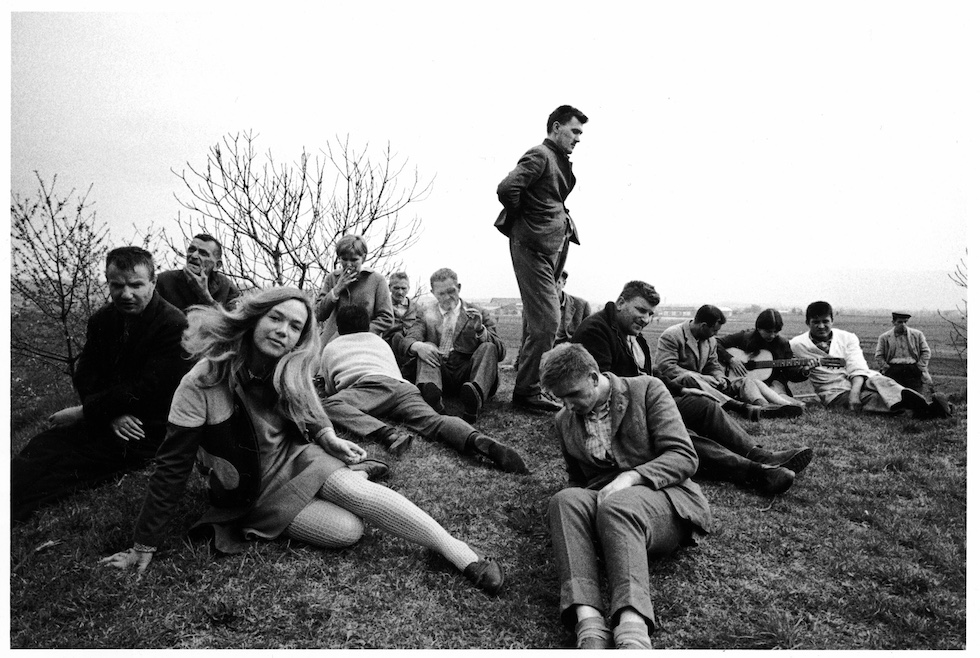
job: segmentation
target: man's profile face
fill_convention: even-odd
[[[629,300],[618,299],[616,303],[617,317],[617,322],[620,328],[626,335],[638,336],[642,331],[652,320],[655,314],[655,306],[642,297],[637,296]]]
[[[450,278],[437,281],[432,284],[431,292],[436,299],[439,306],[442,311],[448,311],[455,307],[459,300],[459,291],[461,287],[459,283]]]
[[[155,282],[150,279],[150,274],[147,267],[141,264],[136,266],[134,270],[122,270],[114,262],[107,267],[106,276],[111,300],[114,306],[122,313],[128,315],[138,315],[144,310],[152,298],[155,286]]]
[[[554,396],[560,398],[567,409],[575,414],[584,415],[592,411],[598,402],[599,394],[599,373],[592,371],[588,375],[571,380],[564,380],[550,391]]]
[[[391,296],[392,302],[400,305],[407,296],[409,289],[409,284],[407,280],[401,279],[394,279],[389,284],[389,288]]]
[[[209,276],[220,263],[220,259],[218,253],[219,248],[217,243],[202,240],[198,238],[194,238],[191,242],[187,249],[186,253],[185,268],[191,273],[197,275]]]
[[[907,332],[907,319],[898,319],[893,321],[894,331],[896,335],[905,335]]]
[[[583,130],[583,125],[576,116],[564,124],[560,124],[556,121],[552,126],[549,137],[554,141],[561,151],[568,155],[570,155],[578,142],[580,141]]]
[[[697,323],[692,326],[692,333],[697,340],[706,340],[718,334],[722,325],[720,321],[711,326],[706,322]]]
[[[807,322],[810,332],[811,339],[815,341],[824,341],[830,338],[833,324],[833,317],[829,314],[810,318]]]

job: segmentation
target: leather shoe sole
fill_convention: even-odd
[[[563,406],[540,394],[533,396],[513,396],[512,403],[515,407],[531,411],[548,412],[553,413],[561,410]]]
[[[390,443],[387,444],[386,449],[389,453],[396,457],[399,457],[411,447],[414,436],[407,432],[396,430],[392,438]]]
[[[463,572],[464,577],[477,587],[494,597],[502,590],[505,580],[503,570],[498,562],[492,558],[484,557],[477,551],[478,560],[466,566]]]
[[[761,408],[760,414],[761,418],[768,419],[783,419],[800,417],[803,413],[803,407],[792,405],[769,405]]]

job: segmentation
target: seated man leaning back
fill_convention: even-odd
[[[756,442],[739,424],[723,411],[721,405],[711,396],[698,389],[686,388],[666,378],[653,366],[649,346],[641,333],[654,316],[660,297],[653,286],[642,281],[630,281],[625,285],[616,302],[608,302],[603,309],[585,319],[573,336],[572,341],[583,345],[596,360],[601,371],[624,377],[650,375],[660,378],[671,393],[700,458],[699,476],[728,481],[755,489],[768,496],[781,493],[792,485],[796,475],[807,466],[812,458],[812,449],[801,446],[771,453]]]
[[[495,322],[487,311],[476,305],[464,302],[459,295],[461,285],[455,272],[448,268],[441,268],[430,276],[431,291],[437,301],[420,309],[415,323],[407,332],[402,344],[406,354],[417,358],[416,383],[424,398],[438,413],[444,410],[443,394],[458,392],[463,405],[463,420],[475,422],[485,403],[495,394],[498,384],[498,364],[506,355],[506,348],[496,332]]]
[[[323,348],[320,368],[327,394],[323,406],[334,425],[360,437],[377,440],[398,457],[411,443],[411,435],[400,429],[387,425],[382,418],[401,422],[424,436],[444,443],[464,454],[475,452],[485,457],[505,472],[527,473],[528,469],[519,453],[480,432],[460,418],[439,414],[422,397],[417,387],[402,378],[393,354],[383,339],[369,331],[370,320],[365,308],[356,305],[342,308],[337,313],[336,320],[339,336]]]
[[[669,392],[659,379],[643,375],[627,378],[601,372],[597,363],[580,344],[565,344],[552,349],[542,360],[541,385],[563,401],[565,408],[556,414],[555,423],[568,474],[568,486],[549,500],[548,519],[561,583],[560,614],[562,622],[575,631],[579,649],[651,649],[650,634],[656,623],[649,590],[649,557],[667,556],[680,546],[692,545],[711,529],[711,510],[699,486],[691,480],[698,466],[697,455]],[[603,601],[600,572],[604,570],[610,599],[608,607]]]
[[[800,358],[822,359],[829,356],[845,359],[845,369],[817,365],[809,371],[809,381],[820,400],[826,407],[845,407],[855,412],[894,413],[909,409],[918,418],[942,418],[951,415],[950,405],[940,396],[935,396],[931,403],[920,394],[869,368],[861,348],[859,339],[855,334],[834,327],[833,308],[827,301],[816,301],[807,306],[805,314],[808,331],[793,338],[790,342],[794,355]]]

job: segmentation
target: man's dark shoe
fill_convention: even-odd
[[[442,396],[442,391],[434,383],[426,382],[419,385],[419,389],[424,400],[438,413],[443,413],[445,408]]]
[[[939,393],[934,393],[932,402],[930,404],[931,415],[935,418],[946,418],[951,416],[953,412],[953,405],[951,405],[943,394]]]
[[[410,447],[414,437],[412,434],[402,429],[389,426],[386,426],[369,434],[366,438],[377,442],[384,446],[388,452],[396,457],[400,457]]]
[[[380,481],[386,479],[390,473],[390,469],[388,465],[378,460],[372,459],[366,459],[358,463],[349,465],[348,468],[353,471],[361,471],[366,472],[370,481]]]
[[[389,428],[391,431],[382,442],[388,452],[396,457],[400,457],[403,453],[409,449],[414,438],[412,434],[404,430],[396,428]]]
[[[762,417],[762,406],[750,404],[735,400],[730,400],[723,404],[722,408],[753,422],[759,422]]]
[[[562,409],[562,405],[540,393],[532,396],[519,396],[515,394],[512,399],[513,405],[519,408],[532,411],[549,412],[553,413]]]
[[[526,474],[530,472],[523,459],[517,451],[500,443],[484,434],[477,433],[473,435],[472,447],[478,453],[485,456],[503,471],[510,473]]]
[[[927,418],[932,417],[934,413],[934,409],[926,399],[920,394],[910,389],[903,388],[901,392],[901,399],[900,408],[905,409],[909,409],[913,412],[913,416],[917,418]]]
[[[476,422],[483,405],[483,399],[476,385],[471,382],[467,382],[462,385],[459,397],[463,405],[463,412],[462,417],[465,422],[472,423]]]
[[[746,483],[755,488],[764,495],[771,496],[782,494],[791,487],[795,479],[795,472],[783,467],[754,463],[749,469],[746,479]]]
[[[790,470],[797,474],[803,471],[812,459],[813,455],[812,449],[806,447],[802,447],[773,452],[768,451],[761,448],[755,448],[748,453],[747,458],[758,463],[773,466],[779,466]]]
[[[488,558],[481,555],[477,552],[479,560],[466,566],[462,574],[472,583],[476,586],[492,596],[496,596],[502,589],[505,580],[503,571],[499,563],[492,558]]]
[[[760,412],[761,418],[770,419],[776,419],[795,418],[803,415],[803,407],[792,405],[767,405],[760,408]]]

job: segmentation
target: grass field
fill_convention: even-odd
[[[10,642],[12,647],[173,648],[549,648],[568,646],[570,637],[557,621],[558,585],[543,513],[548,497],[564,485],[563,463],[547,416],[519,414],[509,404],[514,372],[504,369],[500,391],[477,426],[522,452],[533,472],[527,476],[507,475],[421,438],[400,460],[390,460],[377,445],[365,444],[370,453],[394,465],[389,485],[412,499],[456,535],[501,560],[510,581],[499,598],[491,599],[471,586],[438,556],[369,528],[359,545],[338,551],[317,550],[290,540],[257,543],[241,556],[213,556],[206,545],[186,541],[185,531],[204,507],[200,482],[192,482],[171,536],[143,579],[97,566],[98,558],[129,546],[148,476],[139,472],[48,509],[11,533]],[[815,449],[815,460],[786,494],[771,500],[726,483],[702,482],[715,516],[715,530],[700,545],[653,564],[650,584],[659,626],[653,637],[654,648],[965,649],[966,640],[966,378],[936,372],[937,385],[957,404],[955,416],[935,422],[901,417],[868,417],[810,407],[802,418],[745,425],[749,431],[773,449],[805,443]],[[16,452],[37,429],[48,410],[73,402],[63,386],[19,401],[11,446]],[[854,331],[855,324],[838,319],[838,326]],[[881,332],[857,330],[863,340]],[[511,343],[513,331],[500,327]]]

